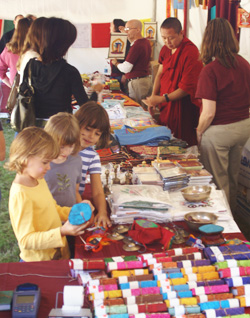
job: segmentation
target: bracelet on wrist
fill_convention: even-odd
[[[165,94],[164,95],[166,102],[169,102],[170,100],[167,93]]]

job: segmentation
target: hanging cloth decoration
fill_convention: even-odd
[[[171,0],[166,0],[166,18],[172,17],[171,16]]]

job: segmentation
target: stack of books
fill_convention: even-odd
[[[184,187],[188,186],[189,181],[189,177],[186,171],[183,169],[179,167],[174,163],[170,162],[171,163],[162,163],[154,162],[153,165],[160,175],[163,182],[163,190],[166,191],[172,191],[184,188]]]
[[[189,180],[189,186],[202,185],[207,185],[211,183],[213,177],[206,169],[202,169],[200,170],[188,170]]]

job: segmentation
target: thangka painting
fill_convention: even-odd
[[[149,40],[151,40],[155,41],[156,39],[157,23],[158,22],[144,22],[144,37],[148,39]]]
[[[127,42],[127,34],[125,33],[111,33],[109,50],[108,57],[109,58],[111,58],[124,59],[125,57]]]
[[[245,28],[250,28],[250,13],[245,10],[241,8],[239,8],[238,11],[238,27]]]

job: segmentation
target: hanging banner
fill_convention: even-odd
[[[94,48],[109,47],[110,41],[110,23],[93,23],[91,24],[92,30],[92,47]]]
[[[174,0],[174,9],[184,9],[184,0]],[[189,8],[191,8],[191,1],[189,1]]]
[[[245,10],[241,8],[239,8],[238,11],[238,27],[245,28],[250,28],[250,13]]]

